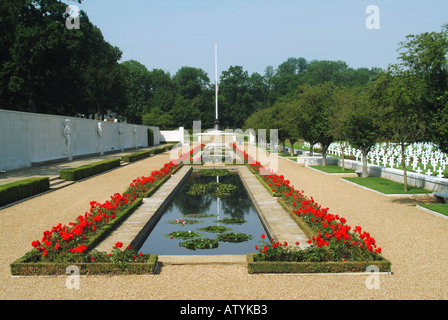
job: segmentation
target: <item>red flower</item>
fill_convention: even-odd
[[[116,242],[115,247],[117,248],[121,248],[123,245],[123,243],[121,242]]]
[[[265,234],[262,234],[261,237],[263,239],[265,239],[266,235],[265,237]]]
[[[32,242],[32,246],[36,248],[39,246],[40,246],[40,242],[37,240],[36,240]]]

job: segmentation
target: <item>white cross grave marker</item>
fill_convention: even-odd
[[[424,169],[425,170],[426,170],[427,160],[427,158],[425,157],[423,157],[421,162],[422,162]]]

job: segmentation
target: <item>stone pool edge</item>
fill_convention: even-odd
[[[122,242],[124,247],[129,246],[139,248],[148,234],[148,230],[152,230],[159,220],[163,211],[169,204],[175,194],[193,170],[204,166],[188,166],[184,165],[176,174],[171,176],[150,198],[145,198],[141,206],[125,221],[95,248],[99,251],[109,252],[117,241]],[[303,247],[307,242],[307,237],[297,224],[245,165],[237,166],[224,166],[229,170],[235,170],[239,175],[246,190],[254,205],[262,223],[267,232],[269,237],[281,242],[287,242],[292,245],[298,240]],[[163,265],[172,264],[247,264],[246,255],[158,255],[158,262]],[[207,169],[211,169],[215,166],[206,166]]]

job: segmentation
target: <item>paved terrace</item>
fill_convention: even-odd
[[[307,196],[313,196],[318,203],[330,208],[330,212],[343,216],[351,226],[360,226],[374,237],[383,250],[383,255],[392,262],[393,275],[380,275],[380,288],[370,289],[366,287],[367,275],[338,274],[320,275],[248,275],[246,266],[241,264],[164,265],[156,275],[102,276],[80,277],[80,290],[69,290],[66,286],[67,277],[11,277],[9,264],[31,250],[31,241],[42,238],[42,232],[59,223],[68,223],[89,209],[89,201],[105,201],[115,192],[123,192],[135,177],[148,174],[170,160],[169,152],[160,154],[76,183],[67,187],[24,201],[0,210],[0,298],[4,300],[15,299],[56,299],[79,300],[108,299],[189,299],[259,300],[268,299],[325,299],[413,299],[448,299],[448,220],[420,210],[414,206],[421,201],[410,197],[386,197],[341,181],[339,176],[326,175],[279,157],[277,173],[285,175],[296,188],[304,190]]]

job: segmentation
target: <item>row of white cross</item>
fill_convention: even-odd
[[[437,173],[436,177],[440,178],[444,178],[444,172],[448,163],[448,155],[442,152],[432,143],[425,142],[425,143],[420,142],[411,144],[406,148],[404,153],[405,157],[405,163],[406,167],[412,166],[412,171],[421,174],[425,174],[431,176]],[[377,143],[367,155],[369,164],[393,168],[399,168],[403,159],[400,146],[393,143]],[[340,157],[343,151],[345,156],[354,156],[357,161],[362,161],[362,157],[361,150],[354,148],[347,144],[342,146],[338,143],[332,143],[328,149],[328,155],[336,155]],[[309,143],[305,142],[305,146],[310,147]],[[313,147],[320,148],[319,144]]]

